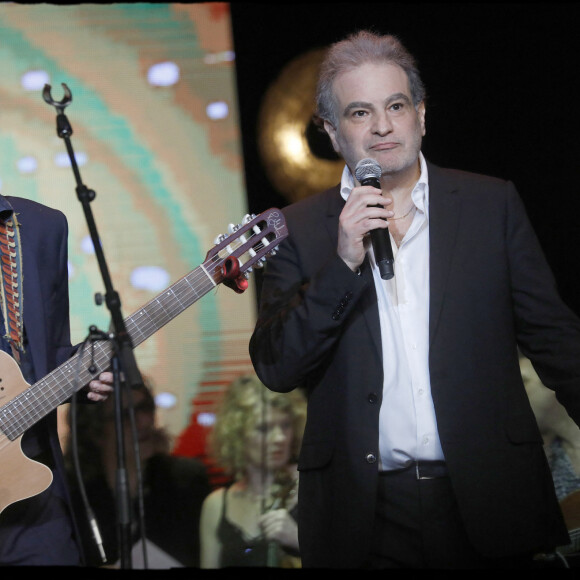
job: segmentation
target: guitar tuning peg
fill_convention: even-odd
[[[250,222],[256,217],[255,214],[246,214],[243,218],[242,222],[244,225]]]
[[[229,233],[232,233],[236,231],[240,227],[237,225],[229,223],[228,229]]]
[[[214,245],[217,245],[226,239],[227,235],[225,234],[219,234],[214,240]]]

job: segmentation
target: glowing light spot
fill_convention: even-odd
[[[34,71],[29,71],[23,74],[21,78],[21,85],[23,89],[29,91],[33,91],[42,90],[45,84],[50,84],[50,78],[47,72],[42,70],[32,70]]]
[[[223,52],[211,53],[206,54],[204,58],[204,62],[211,65],[216,64],[223,62],[230,62],[235,60],[235,51],[221,51]]]
[[[207,105],[206,109],[206,113],[209,118],[213,120],[217,120],[226,118],[229,113],[229,108],[227,104],[223,101],[216,101]]]
[[[177,397],[173,393],[167,392],[161,392],[155,396],[155,403],[157,407],[165,409],[169,409],[176,406],[177,402]]]
[[[175,84],[179,81],[180,75],[180,70],[177,64],[170,62],[162,62],[151,66],[148,71],[147,78],[149,83],[154,86],[170,86]]]
[[[82,239],[81,244],[81,250],[86,254],[94,254],[95,252],[94,246],[91,238],[89,234]]]
[[[290,123],[281,128],[278,135],[277,144],[287,158],[297,163],[303,163],[306,159],[308,154],[306,141],[300,129],[294,124]]]
[[[134,288],[152,291],[158,291],[162,290],[168,286],[170,279],[168,272],[163,268],[155,266],[142,266],[134,269],[131,275],[131,283]]]
[[[207,412],[203,412],[198,414],[197,419],[197,423],[205,427],[209,427],[213,425],[215,422],[215,414],[213,413]]]
[[[37,160],[31,156],[26,156],[18,160],[17,165],[18,169],[21,173],[28,174],[33,173],[37,170],[38,166]]]
[[[61,152],[56,155],[54,159],[54,162],[57,167],[65,168],[71,167],[71,163],[69,155],[65,152]],[[88,160],[87,154],[83,152],[75,152],[75,159],[77,166],[82,166],[86,164]]]

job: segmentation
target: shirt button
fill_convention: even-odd
[[[367,399],[369,403],[374,404],[377,402],[378,398],[377,394],[375,393],[369,393],[368,397]]]
[[[429,442],[429,437],[425,436],[422,441],[423,445],[427,445]]]
[[[373,453],[367,453],[366,458],[367,463],[372,464],[374,464],[377,460],[377,458],[375,454]]]

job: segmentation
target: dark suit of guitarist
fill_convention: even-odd
[[[21,366],[24,379],[31,385],[70,357],[74,350],[70,343],[67,247],[68,228],[65,216],[60,212],[26,199],[0,196],[0,219],[5,220],[15,214],[19,227],[22,262],[21,298],[24,307],[25,351]],[[47,490],[35,496],[8,506],[0,515],[0,565],[78,565],[81,560],[74,534],[74,525],[64,478],[62,454],[58,438],[56,411],[52,411],[26,432],[22,438],[22,450],[28,456],[48,466],[53,473],[53,481]],[[11,352],[8,343],[3,338],[3,350]],[[5,385],[4,395],[10,399],[9,385]],[[11,469],[5,465],[1,469]]]
[[[289,236],[265,268],[258,320],[249,346],[254,366],[263,383],[277,392],[303,387],[308,393],[307,421],[299,463],[299,540],[303,567],[476,567],[530,564],[532,554],[567,543],[567,535],[542,446],[542,440],[520,376],[517,346],[532,360],[544,384],[553,389],[576,423],[580,423],[580,322],[558,297],[555,283],[513,184],[502,180],[425,165],[421,175],[428,175],[428,205],[388,225],[401,253],[413,220],[428,214],[428,355],[429,385],[444,465],[429,463],[434,479],[415,479],[415,468],[384,470],[379,461],[380,453],[397,451],[379,447],[381,405],[389,405],[391,393],[383,390],[383,377],[394,356],[383,352],[378,297],[364,234],[383,218],[404,216],[416,201],[410,197],[419,177],[419,149],[424,128],[424,104],[415,79],[405,85],[402,67],[365,59],[336,76],[332,85],[337,111],[320,110],[335,148],[342,154],[352,174],[359,159],[370,157],[382,162],[381,192],[354,182],[345,204],[339,186],[284,208]],[[422,501],[432,494],[450,501],[435,518],[413,512],[415,499]],[[384,510],[382,488],[398,492]],[[393,532],[380,518],[402,525]],[[382,44],[382,40],[362,38],[363,45]],[[422,459],[419,439],[413,459]],[[413,515],[394,513],[407,507]],[[425,509],[439,507],[430,499]],[[443,522],[439,532],[428,527]]]

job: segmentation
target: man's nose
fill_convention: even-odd
[[[388,113],[385,111],[380,111],[374,116],[372,129],[375,133],[383,135],[387,134],[392,131],[392,125]]]

